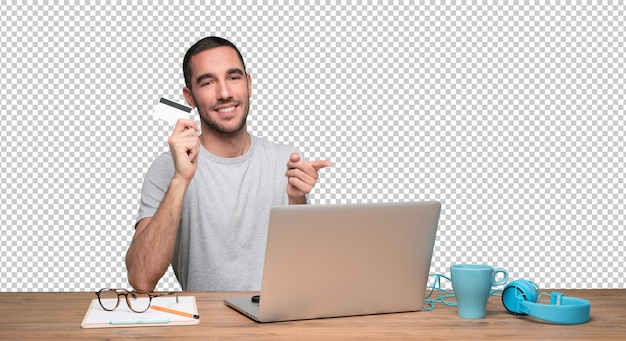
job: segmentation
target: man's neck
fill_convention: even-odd
[[[230,158],[242,156],[248,151],[251,145],[251,138],[246,129],[242,129],[240,132],[232,134],[222,134],[206,131],[208,132],[203,131],[199,138],[201,143],[206,150],[219,157]]]

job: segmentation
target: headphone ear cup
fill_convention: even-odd
[[[516,280],[506,285],[502,293],[502,302],[505,308],[510,312],[516,314],[526,314],[522,308],[522,302],[527,301],[534,303],[537,302],[538,296],[537,297],[538,288],[536,284],[527,280]]]

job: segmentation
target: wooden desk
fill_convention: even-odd
[[[626,289],[602,289],[598,290],[561,290],[566,295],[588,299],[591,303],[591,321],[585,324],[568,326],[548,324],[528,317],[516,317],[505,312],[498,297],[491,297],[488,304],[486,318],[478,320],[465,320],[458,317],[455,308],[438,304],[433,311],[337,318],[264,324],[256,323],[224,305],[222,299],[234,294],[221,292],[198,292],[182,293],[196,296],[200,317],[200,324],[196,326],[81,329],[80,325],[91,301],[96,296],[92,293],[0,293],[0,339],[72,339],[132,339],[136,338],[165,339],[288,339],[292,340],[347,339],[445,339],[522,339],[526,340],[549,339],[626,339]]]

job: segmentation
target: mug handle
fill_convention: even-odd
[[[508,272],[506,269],[500,268],[494,268],[492,276],[492,286],[505,285],[508,281]],[[504,275],[502,279],[498,281],[496,281],[496,276],[498,273],[502,273]]]

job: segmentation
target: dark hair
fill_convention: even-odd
[[[192,80],[191,79],[191,72],[190,61],[192,57],[204,51],[223,46],[229,47],[235,50],[243,66],[245,72],[247,72],[243,58],[239,50],[234,44],[227,40],[223,38],[214,36],[209,36],[211,37],[206,37],[198,41],[188,49],[184,57],[183,62],[183,72],[186,86],[191,89]]]

